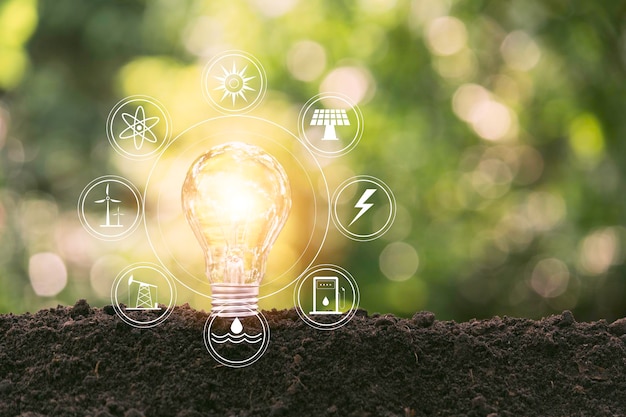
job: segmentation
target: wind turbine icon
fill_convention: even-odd
[[[117,213],[117,224],[110,224],[110,203],[121,203],[121,200],[117,200],[110,197],[109,193],[110,189],[110,185],[111,184],[107,183],[105,191],[105,198],[99,200],[93,201],[98,204],[106,203],[106,215],[105,224],[99,226],[106,228],[113,228],[124,227],[120,223],[120,219],[119,206]]]

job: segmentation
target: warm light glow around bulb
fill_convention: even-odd
[[[189,169],[182,190],[183,208],[187,219],[203,249],[205,256],[206,274],[212,284],[213,312],[224,317],[248,316],[257,309],[259,284],[264,275],[269,252],[288,216],[291,205],[291,195],[286,173],[278,161],[259,147],[238,142],[230,142],[213,148],[198,158]]]

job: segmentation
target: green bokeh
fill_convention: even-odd
[[[344,68],[365,94],[359,104],[367,127],[359,146],[330,168],[382,178],[395,192],[399,207],[396,225],[385,236],[370,242],[354,242],[334,235],[336,250],[325,257],[350,271],[361,287],[361,308],[405,315],[426,308],[441,317],[458,320],[495,315],[539,317],[570,308],[579,319],[612,318],[626,315],[624,161],[626,130],[626,9],[622,2],[542,1],[363,0],[357,1],[254,0],[225,2],[156,0],[152,1],[0,0],[0,312],[20,312],[87,298],[96,306],[108,303],[106,284],[97,289],[98,270],[113,276],[116,269],[151,256],[138,237],[116,244],[91,240],[81,229],[74,209],[81,190],[91,179],[108,174],[129,176],[146,165],[129,168],[109,146],[104,130],[108,112],[122,97],[145,93],[163,102],[172,116],[174,135],[200,120],[217,115],[203,99],[199,80],[203,64],[222,50],[241,49],[261,60],[268,75],[268,95],[255,114],[295,130],[298,109],[316,94],[337,68]],[[68,283],[58,295],[46,298],[35,294],[29,279],[29,258],[44,251],[59,255],[67,269]],[[396,282],[385,275],[379,265],[381,253],[396,240],[409,244],[418,255],[419,265],[413,275]],[[264,308],[290,306],[289,290],[275,299],[264,300]],[[324,58],[304,65],[296,58],[309,46]],[[207,302],[182,291],[178,300],[207,310]]]

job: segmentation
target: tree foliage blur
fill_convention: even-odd
[[[463,319],[505,314],[537,317],[570,308],[579,319],[625,316],[626,270],[625,185],[626,120],[622,114],[626,93],[626,6],[623,2],[543,1],[366,0],[350,1],[257,0],[222,2],[194,0],[116,1],[38,0],[0,0],[0,311],[25,311],[84,298],[106,304],[113,277],[126,263],[140,261],[147,249],[137,249],[137,238],[115,244],[95,241],[84,232],[76,216],[76,202],[82,188],[92,179],[105,174],[135,175],[110,148],[105,132],[106,115],[118,100],[132,94],[147,94],[159,99],[170,110],[175,135],[197,121],[216,115],[203,100],[199,82],[202,66],[216,53],[237,48],[253,54],[264,64],[270,86],[266,100],[256,113],[294,130],[299,107],[320,91],[337,90],[354,98],[363,112],[366,128],[358,148],[328,169],[341,173],[366,174],[382,178],[395,191],[399,211],[393,228],[380,239],[361,244],[334,237],[328,257],[349,270],[359,283],[363,309],[407,315],[424,308],[443,318]],[[290,307],[291,293],[275,301],[268,300],[264,307]],[[37,281],[43,267],[52,283]],[[338,174],[331,187],[345,179]]]

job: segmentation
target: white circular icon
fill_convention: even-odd
[[[227,114],[248,112],[257,106],[264,97],[267,87],[267,80],[265,71],[262,65],[254,56],[242,51],[227,51],[213,58],[204,68],[202,79],[202,85],[204,94],[209,103],[219,112]]]
[[[104,240],[114,241],[124,238],[135,230],[140,222],[143,209],[142,199],[139,190],[128,180],[122,177],[111,175],[96,178],[84,188],[79,197],[77,211],[82,225],[92,236]]]
[[[332,200],[332,220],[338,230],[348,238],[358,241],[368,241],[373,240],[381,236],[389,230],[393,224],[396,214],[396,203],[394,195],[390,188],[381,180],[375,177],[364,175],[360,175],[351,178],[343,182],[334,193]]]
[[[171,277],[157,265],[149,263],[138,263],[129,266],[119,273],[114,282],[111,291],[111,301],[116,313],[125,323],[138,328],[150,328],[162,323],[171,313],[176,302],[176,288]]]
[[[203,335],[205,345],[208,351],[215,360],[224,365],[235,368],[245,367],[257,361],[265,352],[269,344],[270,336],[270,330],[266,319],[260,312],[249,310],[245,317],[221,317],[217,314],[210,315],[205,324]]]
[[[344,325],[352,319],[358,307],[360,299],[360,293],[356,282],[349,272],[339,266],[328,264],[321,264],[310,269],[299,278],[294,289],[294,303],[298,314],[306,324],[320,330],[334,330]]]
[[[347,97],[336,93],[334,94],[320,94],[307,101],[300,111],[298,122],[299,134],[306,144],[318,155],[328,157],[336,157],[344,155],[356,147],[363,133],[363,116],[358,106]]]
[[[117,103],[109,114],[107,121],[107,136],[110,143],[117,153],[129,158],[140,160],[152,157],[160,151],[167,143],[171,135],[170,124],[170,118],[164,106],[151,96],[135,95],[126,98]]]

